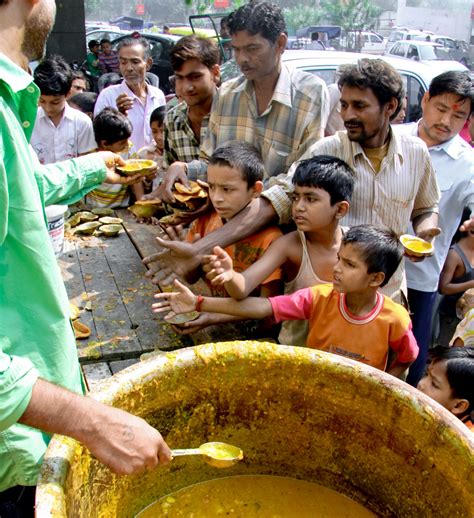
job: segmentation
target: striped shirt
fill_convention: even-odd
[[[174,161],[189,162],[199,159],[200,149],[200,142],[202,142],[208,126],[209,116],[204,117],[201,123],[200,140],[197,139],[191,127],[188,117],[188,107],[184,101],[170,110],[166,115],[164,123],[164,157],[163,166],[166,170]]]
[[[101,70],[102,74],[108,73],[112,72],[120,74],[119,59],[117,51],[111,50],[110,54],[100,53],[99,56],[99,66]]]
[[[296,160],[324,135],[324,129],[327,122],[329,106],[329,97],[325,83],[319,77],[297,70],[290,70],[283,65],[271,99],[263,113],[259,115],[253,81],[247,81],[243,75],[224,83],[214,97],[209,122],[208,132],[201,144],[201,160],[207,161],[217,147],[231,140],[245,141],[252,144],[261,152],[265,166],[266,176],[271,177],[287,172],[292,163]],[[194,164],[188,164],[188,173],[191,178],[206,179],[206,170],[201,161],[201,167],[194,168]]]
[[[380,171],[376,173],[359,143],[350,141],[345,131],[341,131],[314,144],[311,148],[301,159],[305,159],[322,154],[335,156],[347,162],[354,170],[356,175],[350,210],[344,220],[344,225],[351,226],[365,224],[391,228],[400,235],[405,233],[411,220],[424,213],[436,212],[440,194],[435,174],[427,147],[421,139],[408,135],[396,135],[390,129],[390,142],[386,156],[382,161]],[[292,190],[291,177],[298,164],[294,164],[288,175],[280,179],[268,190],[262,193],[272,204],[282,221],[287,221],[291,216],[291,202],[286,194]],[[390,296],[400,289],[404,277],[402,264],[382,292]]]

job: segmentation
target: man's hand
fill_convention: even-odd
[[[143,178],[141,174],[137,174],[128,176],[123,176],[119,174],[115,171],[116,166],[121,166],[125,165],[125,162],[120,155],[113,153],[109,151],[101,151],[97,153],[104,161],[106,168],[106,174],[105,183],[112,184],[133,185],[142,181]]]
[[[143,259],[143,263],[150,267],[145,276],[152,279],[153,284],[165,283],[163,284],[169,284],[168,280],[173,277],[180,276],[178,277],[186,278],[200,266],[202,256],[198,254],[193,244],[179,241],[169,241],[156,237],[158,244],[166,250],[151,255]]]
[[[175,200],[172,190],[174,185],[177,181],[189,187],[189,182],[186,173],[186,164],[183,162],[175,162],[169,166],[164,177],[163,181],[156,191],[150,194],[156,194],[156,197],[167,203],[173,203]]]
[[[177,333],[183,335],[191,334],[200,331],[205,328],[211,325],[222,323],[222,318],[230,319],[228,316],[211,313],[201,312],[197,319],[181,324],[174,324],[170,327]]]
[[[115,473],[121,475],[137,474],[146,470],[152,470],[159,464],[167,464],[171,459],[171,453],[169,448],[158,431],[149,425],[142,419],[116,408],[101,405],[102,407],[96,419],[94,429],[83,435],[80,440],[100,462],[106,465]]]
[[[416,236],[424,240],[433,244],[434,247],[434,238],[441,233],[441,229],[438,227],[434,227],[432,228],[428,228],[418,232]],[[410,250],[405,249],[405,255],[412,263],[422,262],[425,258],[431,255],[419,256],[411,255]]]
[[[231,281],[234,275],[233,264],[232,258],[229,255],[225,250],[218,246],[213,249],[214,254],[204,256],[202,260],[203,269],[206,273],[206,277],[210,280],[212,285],[221,285]]]
[[[116,99],[116,105],[118,110],[126,116],[128,115],[128,111],[133,107],[134,102],[134,98],[130,97],[127,93],[121,93]]]
[[[119,409],[105,405],[91,398],[79,395],[41,379],[38,379],[33,387],[30,401],[26,410],[19,420],[20,423],[51,433],[56,433],[69,436],[83,443],[97,459],[109,467],[116,474],[130,474],[139,473],[147,469],[152,469],[160,463],[166,464],[171,458],[171,452],[159,432],[142,419]]]
[[[195,310],[196,308],[197,297],[191,292],[192,291],[176,279],[174,282],[174,287],[177,291],[171,292],[158,293],[153,296],[161,301],[153,304],[152,305],[152,309],[153,313],[160,313],[168,311],[170,312],[165,316],[165,320],[168,320],[179,314],[190,312]]]

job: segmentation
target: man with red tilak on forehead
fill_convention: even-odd
[[[474,230],[474,151],[458,134],[472,114],[474,107],[474,86],[467,72],[449,71],[434,78],[422,100],[422,119],[417,123],[398,125],[395,130],[418,136],[426,143],[434,166],[441,193],[438,224],[442,231],[441,235],[437,237],[434,256],[425,259],[422,263],[406,261],[406,271],[410,309],[412,313],[413,331],[420,349],[418,358],[411,366],[407,381],[415,387],[425,371],[430,338],[432,314],[438,286],[439,276],[448,253],[452,238],[457,229],[463,208],[467,206],[471,209],[471,219],[462,223],[461,230]]]

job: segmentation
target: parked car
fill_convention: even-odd
[[[452,59],[459,62],[470,69],[472,65],[472,60],[470,54],[469,48],[467,44],[464,46],[459,42],[450,37],[444,36],[435,36],[433,40],[431,40],[442,45],[446,49],[447,49]]]
[[[424,39],[428,36],[431,38],[434,34],[433,32],[429,31],[414,30],[403,27],[395,27],[389,35],[386,46],[386,49],[390,48],[395,42],[402,40],[410,40],[418,38],[420,39]]]
[[[382,55],[385,50],[385,42],[382,36],[372,31],[346,31],[344,37],[341,38],[341,49],[350,50],[355,50],[363,53],[377,55]]]
[[[414,40],[406,41],[402,40],[395,43],[384,53],[387,55],[410,59],[422,63],[430,64],[435,61],[441,63],[440,67],[444,67],[444,71],[451,70],[457,70],[468,71],[467,67],[460,63],[453,60],[448,50],[438,43],[434,43],[426,41],[420,41]]]
[[[92,40],[96,40],[100,42],[103,38],[112,41],[126,33],[119,29],[114,29],[100,28],[96,29],[90,31],[86,33],[86,46],[88,49],[88,43]]]
[[[406,121],[409,122],[418,120],[421,115],[421,100],[431,81],[434,77],[445,71],[444,62],[433,62],[428,65],[424,63],[416,62],[407,59],[385,56],[379,56],[396,68],[402,76],[406,89],[408,99]],[[336,82],[336,73],[339,66],[348,63],[354,63],[362,57],[374,59],[373,55],[333,51],[335,52],[303,50],[286,50],[282,57],[284,63],[291,69],[297,68],[321,77],[328,85]],[[239,76],[240,72],[234,60],[230,60],[221,66],[221,76],[223,81]],[[462,66],[458,63],[454,64]]]
[[[159,87],[166,95],[172,92],[169,78],[174,74],[170,62],[170,52],[172,48],[181,36],[162,34],[141,33],[140,36],[144,37],[149,42],[153,63],[149,71],[159,77]],[[112,41],[112,48],[116,51],[120,42],[133,35],[137,35],[136,31],[135,33],[124,34]]]

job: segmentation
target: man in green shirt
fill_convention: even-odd
[[[160,434],[141,419],[81,395],[84,391],[80,373],[74,336],[68,315],[69,309],[68,299],[48,236],[44,211],[45,204],[74,202],[104,181],[112,183],[129,183],[114,172],[114,166],[123,161],[117,154],[102,152],[47,166],[40,165],[28,143],[35,121],[39,92],[27,71],[28,61],[42,57],[45,42],[54,21],[55,0],[0,0],[0,516],[33,516],[32,502],[40,464],[51,434],[58,433],[70,436],[82,442],[93,455],[119,474],[135,473],[170,460],[170,451]],[[21,515],[13,506],[20,506],[23,499],[31,508]]]

